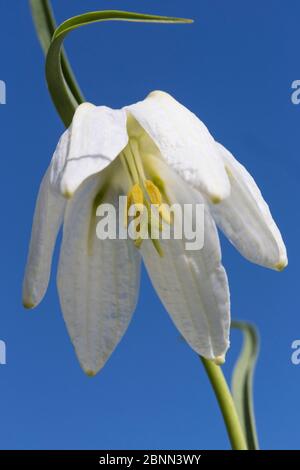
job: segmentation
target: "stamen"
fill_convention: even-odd
[[[126,160],[127,165],[129,169],[132,179],[134,183],[138,183],[140,182],[140,178],[136,167],[135,160],[134,156],[128,144],[127,147],[123,150],[123,154]]]
[[[131,200],[133,204],[143,204],[144,200],[144,197],[142,189],[140,185],[138,184],[134,184],[131,189],[128,193],[128,200]]]
[[[161,204],[159,208],[159,213],[162,219],[169,225],[173,224],[172,223],[172,218],[170,210],[168,205],[166,204]]]
[[[151,202],[152,204],[160,206],[162,203],[162,196],[159,190],[151,180],[145,180],[145,186]]]
[[[144,181],[146,180],[144,169],[142,162],[138,143],[136,139],[130,139],[129,144],[133,159],[136,166],[137,171],[141,180]]]
[[[144,197],[142,189],[138,183],[135,183],[129,191],[127,195],[127,205],[125,213],[125,217],[124,226],[127,227],[128,225],[128,213],[129,209],[131,206],[136,204],[140,205],[140,206],[144,204]]]
[[[129,143],[123,151],[121,155],[121,158],[123,165],[133,184],[127,196],[127,205],[124,224],[126,228],[128,225],[128,211],[131,206],[136,204],[143,205],[147,209],[149,220],[148,233],[151,234],[151,208],[149,202],[153,205],[157,206],[158,212],[162,220],[169,224],[171,223],[171,215],[163,203],[163,197],[158,187],[150,180],[146,179],[145,173],[139,149],[138,139],[130,138]],[[163,251],[159,242],[157,239],[152,239],[150,235],[154,247],[159,256],[163,256]],[[137,248],[141,247],[143,240],[140,236],[134,243]],[[162,225],[159,220],[159,231],[162,231]]]
[[[158,187],[150,180],[145,180],[145,185],[151,204],[155,205],[159,208],[158,209],[159,214],[164,221],[169,225],[171,225],[171,215],[167,204],[163,204],[163,198],[161,193]]]
[[[163,257],[164,255],[164,253],[158,240],[154,239],[151,239],[154,247],[160,257]]]
[[[122,163],[123,168],[128,179],[129,184],[134,184],[133,179],[133,177],[130,170],[128,165],[127,160],[123,152],[120,155],[121,165]]]
[[[151,174],[151,180],[157,188],[158,188],[164,199],[170,206],[171,204],[171,202],[166,191],[164,181],[155,173],[154,169],[152,169]]]

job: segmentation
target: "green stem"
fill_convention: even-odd
[[[215,393],[218,402],[220,407],[231,444],[233,450],[247,450],[247,444],[244,435],[230,391],[220,366],[215,365],[212,361],[206,359],[200,356],[200,358],[203,364]]]

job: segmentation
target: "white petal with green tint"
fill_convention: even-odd
[[[215,146],[215,141],[204,124],[191,112],[166,93],[157,91],[151,93],[146,99],[126,108],[134,117],[154,141],[159,149],[164,160],[171,167],[188,183],[207,194],[213,202],[217,202],[228,196],[230,192],[230,187],[223,163]]]
[[[72,196],[81,183],[90,176],[99,172],[106,168],[119,154],[127,144],[128,138],[126,127],[126,113],[122,110],[114,110],[104,106],[95,106],[89,103],[84,103],[77,108],[71,125],[68,131],[68,144],[66,145],[67,137],[60,141],[53,157],[52,163],[51,182],[61,193],[67,197]]]
[[[229,197],[217,205],[211,205],[211,210],[218,225],[229,239],[240,252],[244,256],[251,261],[260,265],[278,270],[283,269],[287,264],[287,258],[286,249],[279,230],[273,219],[268,206],[254,180],[245,168],[234,158],[232,154],[221,145],[217,144],[228,173],[231,185],[231,193]]]
[[[65,208],[65,199],[60,195],[53,191],[49,182],[49,176],[50,170],[48,169],[43,179],[40,187],[36,205],[33,224],[28,258],[23,285],[23,303],[25,307],[32,308],[38,304],[42,299],[47,289],[50,275],[53,250],[58,232],[61,225]]]
[[[76,352],[81,365],[87,374],[94,375],[100,370],[120,340],[127,328],[135,308],[139,286],[140,255],[130,240],[99,240],[96,235],[96,209],[103,195],[98,175],[83,183],[68,204],[65,218],[63,239],[59,263],[58,282],[59,295],[64,318]]]
[[[141,248],[143,259],[152,282],[161,300],[181,334],[193,349],[199,354],[209,359],[219,360],[226,352],[229,346],[230,307],[228,283],[226,273],[221,263],[221,256],[218,236],[214,221],[206,209],[205,218],[204,235],[205,239],[203,249],[196,251],[187,251],[184,244],[186,240],[166,240],[160,241],[164,256],[160,257],[155,253],[151,241],[144,241]],[[172,202],[202,204],[203,200],[200,194],[188,186],[176,175],[166,169],[159,173],[167,184],[168,195]]]

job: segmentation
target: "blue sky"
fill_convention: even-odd
[[[300,337],[298,269],[300,258],[298,246],[300,237],[299,208],[299,133],[300,107],[291,103],[291,83],[300,77],[298,50],[300,5],[298,1],[184,0],[145,1],[53,0],[58,22],[84,11],[105,8],[123,9],[194,18],[196,23],[188,26],[120,24],[114,23],[90,26],[74,33],[66,40],[66,46],[79,81],[89,101],[114,107],[119,107],[143,98],[150,90],[161,89],[172,94],[200,117],[218,140],[228,147],[256,178],[281,229],[288,248],[290,266],[281,274],[249,264],[222,238],[224,264],[230,280],[233,318],[251,320],[258,326],[261,338],[261,350],[255,381],[255,398],[258,430],[262,449],[300,449],[299,414],[300,367],[291,363],[291,343]],[[0,339],[7,343],[7,366],[0,365],[0,447],[6,449],[212,449],[228,449],[229,445],[218,407],[198,358],[181,339],[144,274],[138,307],[128,332],[101,373],[93,379],[86,377],[79,368],[61,316],[55,284],[56,259],[48,293],[41,305],[34,311],[25,311],[21,304],[21,286],[35,200],[39,184],[63,128],[49,97],[45,83],[43,57],[34,31],[26,1],[14,3],[0,0],[0,14],[3,19],[0,34],[1,43],[0,78],[7,83],[7,105],[0,106],[1,140],[1,282]],[[240,334],[234,333],[224,373],[229,377],[241,343]]]

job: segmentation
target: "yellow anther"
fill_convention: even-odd
[[[125,226],[128,226],[128,212],[130,207],[134,205],[145,209],[148,213],[148,217],[151,216],[150,202],[153,205],[157,206],[158,213],[161,218],[162,219],[169,224],[171,223],[171,216],[166,204],[163,204],[163,198],[159,189],[151,180],[144,180],[144,191],[138,183],[135,183],[127,194],[127,205],[125,217]],[[153,245],[159,256],[163,257],[163,251],[158,240],[152,239]],[[144,226],[140,225],[146,223],[146,220],[141,222],[138,216],[136,216],[136,225],[135,230],[142,233]],[[139,236],[133,243],[138,250],[141,246],[143,241],[143,236]],[[148,233],[151,234],[151,223],[156,223],[151,219],[149,222]],[[158,231],[162,231],[161,223],[158,219]],[[149,197],[150,203],[147,199],[147,195]],[[137,210],[143,210],[142,208]]]
[[[150,180],[146,180],[145,182],[145,186],[149,197],[151,202],[151,204],[158,206],[158,210],[159,214],[164,221],[168,224],[170,225],[171,223],[171,215],[168,207],[167,204],[163,204],[163,200],[162,195],[158,187]]]
[[[127,197],[128,197],[129,208],[131,204],[143,204],[144,200],[143,192],[142,189],[139,184],[134,184],[128,193]]]
[[[168,205],[166,204],[162,204],[159,208],[159,213],[162,219],[169,225],[171,225],[172,221],[171,213]]]
[[[127,194],[127,206],[125,212],[125,219],[124,224],[126,228],[128,224],[128,211],[131,206],[136,204],[141,205],[143,205],[144,201],[144,197],[142,189],[139,184],[134,184]]]
[[[151,202],[152,204],[159,205],[159,207],[162,203],[162,196],[160,191],[156,185],[150,180],[146,180],[145,182],[145,186]]]

